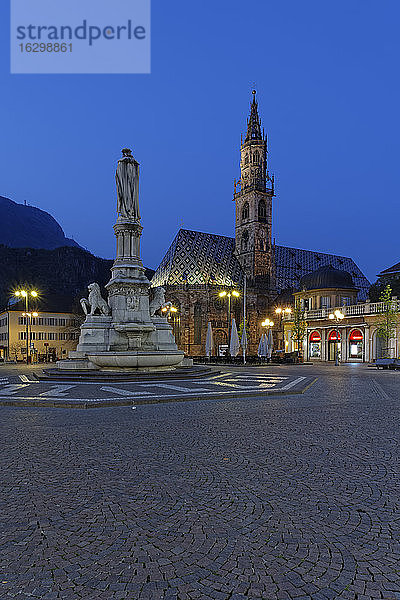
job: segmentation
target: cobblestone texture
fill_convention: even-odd
[[[303,367],[320,378],[304,395],[221,401],[204,401],[82,411],[65,409],[1,408],[1,446],[0,547],[1,555],[0,598],[115,600],[129,599],[176,600],[262,600],[400,599],[399,430],[400,373],[370,371],[365,366],[341,367]]]

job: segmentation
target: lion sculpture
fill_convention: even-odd
[[[110,309],[106,301],[102,298],[100,290],[98,283],[92,283],[88,285],[89,294],[88,295],[88,299],[84,298],[81,299],[80,302],[85,315],[93,316],[98,309],[101,315],[108,316],[110,313]]]
[[[150,316],[153,317],[157,314],[161,315],[162,309],[166,309],[162,315],[163,316],[168,316],[172,303],[170,302],[166,302],[165,297],[165,289],[160,286],[153,288],[153,297],[150,303],[149,308],[150,312]]]

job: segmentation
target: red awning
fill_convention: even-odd
[[[363,335],[361,331],[357,329],[356,329],[352,331],[349,337],[349,340],[352,341],[362,341],[363,339]]]
[[[320,342],[321,340],[321,336],[319,332],[317,331],[313,331],[310,335],[310,342]]]
[[[331,331],[328,338],[329,341],[340,341],[341,339],[341,335],[339,331],[338,339],[336,335],[336,330],[333,331]]]

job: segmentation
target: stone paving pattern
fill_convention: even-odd
[[[370,599],[399,600],[400,592],[399,431],[400,372],[377,372],[362,366],[329,367],[302,367],[320,378],[304,395],[149,405],[132,408],[77,409],[1,408],[1,488],[0,505],[1,598],[128,600],[225,600],[264,599],[295,600]]]

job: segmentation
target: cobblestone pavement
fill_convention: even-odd
[[[62,380],[62,373],[59,381],[42,381],[35,378],[35,372],[41,373],[39,369],[18,366],[13,369],[6,365],[0,374],[0,405],[33,405],[46,406],[51,405],[69,407],[79,406],[86,407],[109,405],[128,405],[154,402],[193,399],[236,397],[253,394],[269,395],[279,393],[301,393],[313,383],[315,378],[308,375],[307,370],[293,376],[276,367],[224,369],[222,373],[217,370],[212,371],[210,376],[193,379],[167,379],[160,377],[154,380],[139,382],[118,382],[106,383],[92,382],[78,383]]]
[[[319,379],[304,395],[161,404],[89,410],[1,407],[1,476],[0,545],[1,559],[0,598],[114,600],[271,599],[292,600],[371,599],[398,600],[400,596],[400,519],[399,504],[400,372],[379,372],[363,366],[302,367]],[[298,376],[299,367],[282,367],[287,375]]]

